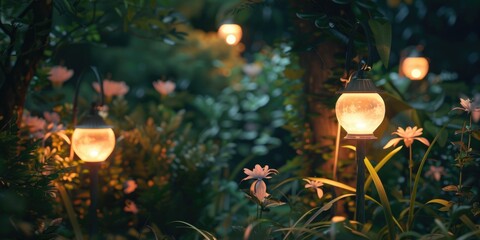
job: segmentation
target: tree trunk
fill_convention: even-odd
[[[37,66],[43,57],[43,53],[48,44],[48,37],[51,30],[53,6],[52,0],[33,0],[21,14],[20,18],[28,17],[31,13],[31,24],[24,34],[17,33],[15,25],[11,31],[5,32],[10,38],[10,45],[14,46],[20,43],[21,45],[16,53],[7,51],[7,56],[5,56],[2,62],[2,71],[4,82],[0,87],[0,129],[16,118],[17,123],[20,123],[26,96],[29,85],[35,73]],[[11,58],[14,53],[16,56],[16,61],[12,64]]]
[[[342,68],[336,60],[338,54],[346,52],[341,44],[333,41],[327,41],[318,45],[314,51],[308,52],[302,55],[302,65],[306,70],[305,77],[305,92],[308,97],[307,108],[308,120],[313,132],[314,142],[319,144],[321,149],[323,149],[322,159],[315,159],[314,166],[310,166],[313,171],[320,170],[324,177],[333,178],[334,153],[330,151],[335,151],[335,138],[342,136],[337,136],[338,124],[333,107],[326,104],[326,103],[320,99],[338,98],[327,86],[326,82],[334,76],[334,71]],[[341,205],[344,202],[340,202],[340,205],[337,205],[334,210],[336,215],[346,215],[346,211],[345,207]],[[339,160],[343,160],[348,159],[348,151],[339,151]],[[348,168],[343,170],[351,173],[348,174],[354,174],[354,169]],[[338,82],[340,82],[340,75],[338,75]],[[336,179],[342,182],[346,182],[344,180]],[[331,156],[326,158],[324,156]]]

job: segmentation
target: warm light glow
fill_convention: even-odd
[[[240,26],[236,24],[224,24],[222,25],[221,25],[218,31],[219,36],[224,39],[225,39],[226,43],[230,45],[235,45],[239,43],[241,39],[242,35],[242,30]]]
[[[236,42],[236,38],[233,34],[229,34],[226,38],[226,40],[227,44],[232,45]]]
[[[90,162],[98,162],[105,161],[114,149],[115,145],[115,136],[113,130],[110,128],[93,129],[79,128],[75,128],[72,138],[72,146],[75,152],[83,161]]]
[[[403,60],[402,67],[402,73],[408,78],[412,80],[420,80],[424,78],[427,74],[429,69],[429,64],[426,58],[422,57],[408,57]]]
[[[373,132],[381,123],[385,115],[385,105],[383,100],[378,93],[343,93],[338,100],[335,109],[337,118],[340,124],[347,132],[351,137],[355,137],[355,135],[369,135],[373,137]]]

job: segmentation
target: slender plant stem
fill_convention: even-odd
[[[256,218],[258,221],[259,217],[259,213],[260,205],[257,205],[256,214]]]
[[[424,155],[420,163],[420,165],[415,176],[415,178],[412,191],[410,198],[408,216],[406,227],[407,231],[411,229],[413,224],[414,209],[416,196],[416,192],[418,188],[418,185],[422,171],[423,167],[430,152],[432,148],[438,139],[443,130],[445,129],[446,125],[444,125],[434,138]]]
[[[460,167],[459,180],[459,187],[458,185],[459,191],[460,191],[462,187],[462,183],[463,171],[463,163]]]
[[[407,148],[409,148],[409,181],[408,187],[409,197],[413,196],[412,195],[412,181],[413,169],[412,152],[412,146],[411,146]],[[409,228],[409,224],[406,225],[406,229],[408,232]]]
[[[76,215],[73,207],[72,202],[65,188],[60,182],[56,182],[55,184],[57,188],[58,189],[69,219],[73,229],[75,237],[73,238],[76,240],[82,240],[84,239],[82,233],[81,228]]]
[[[457,192],[460,192],[462,187],[463,169],[464,164],[463,157],[463,144],[462,145],[460,148],[460,157],[458,160],[459,168],[459,181],[458,188]],[[466,123],[465,121],[462,128],[461,141],[463,143],[464,136],[464,133],[466,129]],[[469,133],[467,147],[465,155],[466,153],[467,155],[470,148],[471,135]],[[471,121],[472,119],[470,115],[470,119],[469,128],[471,128]]]
[[[472,117],[470,114],[469,123],[468,139],[467,150],[468,153],[470,151],[471,141],[471,137],[472,133],[471,135],[472,123]]]
[[[409,192],[409,196],[411,195],[412,189],[412,185],[413,169],[413,163],[412,154],[413,156],[412,151],[412,146],[410,146],[409,149],[409,186],[408,184]]]

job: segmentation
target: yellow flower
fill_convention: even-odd
[[[404,130],[403,128],[399,127],[398,127],[397,131],[392,133],[392,135],[395,134],[399,136],[401,138],[396,138],[392,139],[383,147],[384,149],[388,148],[392,146],[396,146],[402,139],[404,142],[406,147],[410,147],[415,139],[416,140],[417,140],[428,146],[430,145],[429,141],[425,138],[421,137],[417,137],[423,134],[423,128],[417,128],[417,126],[413,127],[413,128],[409,126]]]
[[[315,190],[319,199],[321,199],[323,196],[323,191],[320,187],[324,186],[322,182],[317,180],[304,179],[302,179],[308,183],[305,186],[305,188],[311,188]]]

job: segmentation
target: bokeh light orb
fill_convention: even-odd
[[[402,69],[403,76],[404,75],[408,78],[412,80],[421,80],[427,75],[429,68],[429,64],[427,59],[423,57],[408,57],[403,60],[401,69]]]

